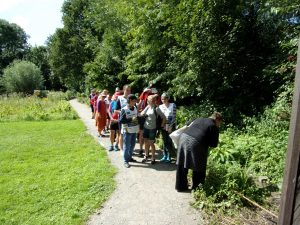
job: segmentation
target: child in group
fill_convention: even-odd
[[[118,125],[119,114],[116,110],[117,102],[117,96],[115,95],[113,95],[111,100],[112,100],[109,106],[109,110],[108,111],[110,119],[110,136],[111,146],[109,147],[109,151],[114,151],[112,150],[119,151],[118,142],[119,144],[119,123]],[[113,146],[115,139],[116,141],[116,142],[115,146]]]
[[[135,95],[131,94],[130,93],[127,97],[127,105],[121,109],[119,120],[122,126],[121,127],[121,132],[123,135],[123,139],[124,161],[124,165],[127,169],[128,168],[130,167],[129,162],[136,162],[136,160],[132,158],[132,156],[136,141],[136,136],[139,130],[139,127],[137,119],[138,114],[136,106],[137,98]]]

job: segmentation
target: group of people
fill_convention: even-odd
[[[90,104],[93,115],[92,116],[95,120],[100,138],[105,136],[106,128],[110,130],[110,137],[111,145],[108,150],[111,151],[123,151],[124,161],[124,166],[128,168],[130,167],[130,162],[135,162],[132,156],[136,141],[138,139],[140,146],[140,156],[144,156],[142,162],[146,162],[150,160],[151,164],[155,164],[155,141],[159,129],[163,137],[164,149],[164,153],[162,159],[159,161],[171,162],[171,157],[170,152],[173,146],[169,134],[175,130],[176,122],[176,104],[169,102],[170,97],[166,92],[159,96],[156,89],[148,87],[141,93],[139,97],[131,93],[131,88],[129,85],[125,85],[122,90],[116,89],[116,92],[111,96],[106,89],[101,92],[93,90],[90,96]]]
[[[107,130],[110,130],[110,139],[111,145],[108,150],[111,151],[117,151],[121,150],[123,154],[124,166],[129,169],[131,162],[137,162],[132,156],[138,138],[140,146],[139,156],[143,157],[142,163],[150,161],[152,165],[156,163],[155,152],[155,142],[158,132],[162,133],[163,147],[163,157],[159,160],[162,162],[171,162],[171,152],[174,146],[169,135],[176,129],[176,104],[170,102],[170,97],[168,93],[158,94],[155,88],[148,87],[138,96],[131,94],[131,86],[125,85],[122,90],[116,89],[114,94],[110,95],[106,89],[101,92],[93,90],[90,95],[90,104],[92,112],[92,116],[95,120],[98,131],[100,137],[104,137]],[[193,184],[192,188],[195,189],[199,184],[204,182],[209,147],[216,147],[218,143],[219,129],[222,119],[221,113],[216,112],[209,118],[199,118],[187,123],[187,128],[180,137],[177,152],[177,163],[176,183],[175,187],[177,191],[185,191],[188,187],[187,175],[189,169],[193,170],[192,180]]]

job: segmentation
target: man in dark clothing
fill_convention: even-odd
[[[175,187],[177,191],[184,191],[188,189],[188,183],[187,179],[188,169],[193,170],[192,179],[193,184],[191,189],[196,189],[200,183],[204,183],[205,178],[206,174],[206,169],[208,154],[208,147],[215,147],[218,145],[219,133],[219,128],[222,121],[222,117],[220,113],[216,112],[209,118],[199,118],[194,120],[187,123],[188,128],[184,131],[179,140],[178,150],[177,157],[177,165],[176,182]]]

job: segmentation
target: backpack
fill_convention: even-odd
[[[159,107],[155,106],[154,111],[154,113],[156,117],[156,127],[157,131],[161,130],[162,129],[161,125],[163,120],[159,114],[157,112],[157,108]]]

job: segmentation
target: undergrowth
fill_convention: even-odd
[[[278,192],[281,190],[288,138],[288,131],[290,115],[293,85],[285,85],[283,89],[274,104],[266,108],[262,114],[255,117],[244,117],[242,122],[243,126],[236,126],[224,123],[220,135],[218,148],[210,149],[210,155],[208,160],[207,177],[204,185],[200,185],[198,189],[193,194],[195,201],[194,206],[203,210],[214,220],[213,214],[233,215],[244,206],[249,206],[249,202],[245,201],[241,196],[242,195],[274,211],[278,211],[277,206],[273,206],[266,201],[266,197],[273,192]],[[183,124],[188,120],[192,118],[209,116],[211,112],[215,110],[213,106],[193,106],[178,110],[178,123]],[[261,176],[265,179],[262,184],[259,180]]]

